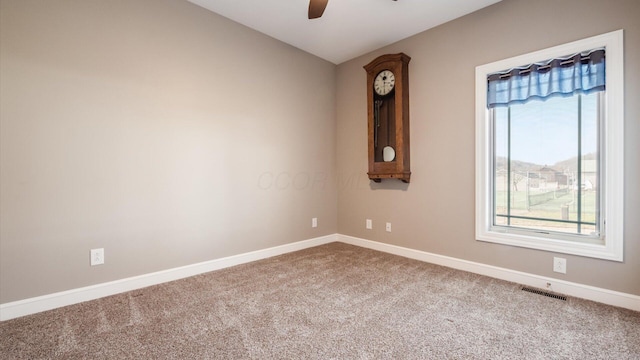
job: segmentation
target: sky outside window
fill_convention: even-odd
[[[578,151],[578,96],[552,98],[545,101],[536,100],[523,104],[511,106],[511,160],[526,162],[544,166],[552,166],[556,163],[577,157]],[[582,151],[583,155],[597,152],[597,94],[582,95]],[[496,155],[500,157],[507,157],[507,136],[506,132],[507,108],[497,108],[496,113]]]

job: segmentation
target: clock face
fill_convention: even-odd
[[[395,75],[389,70],[382,70],[376,77],[373,84],[375,92],[379,95],[383,96],[389,94],[393,89],[395,85]]]

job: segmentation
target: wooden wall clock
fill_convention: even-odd
[[[363,67],[367,73],[368,139],[368,158],[369,166],[368,175],[371,180],[379,182],[383,179],[399,179],[409,184],[411,174],[410,167],[409,118],[409,91],[408,64],[411,58],[403,53],[382,55]]]

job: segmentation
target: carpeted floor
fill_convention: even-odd
[[[333,243],[252,263],[0,323],[0,358],[6,359],[388,359],[640,359],[640,313],[573,298],[563,301],[523,291],[515,284],[340,243]]]

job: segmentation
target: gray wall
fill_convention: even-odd
[[[337,85],[339,202],[338,231],[344,234],[476,262],[628,293],[640,296],[640,188],[638,184],[640,169],[637,155],[640,151],[640,87],[640,2],[636,0],[603,1],[599,0],[506,0],[489,7],[338,66]],[[474,236],[475,162],[474,74],[476,66],[618,29],[625,29],[625,257],[622,263],[567,255],[567,275],[552,272],[552,257],[559,254],[476,241]],[[412,57],[410,65],[411,164],[412,176],[408,186],[396,181],[384,181],[380,184],[370,183],[366,176],[367,169],[366,74],[362,67],[380,54],[403,52]],[[374,220],[374,230],[365,230],[365,218]],[[386,233],[383,224],[388,221],[392,223],[393,233]]]
[[[0,304],[336,233],[337,194],[335,184],[335,71],[336,66],[182,0],[58,0],[54,1],[2,0],[0,11]],[[89,267],[89,249],[105,247],[106,264]],[[311,229],[311,217],[319,218],[319,228]]]

